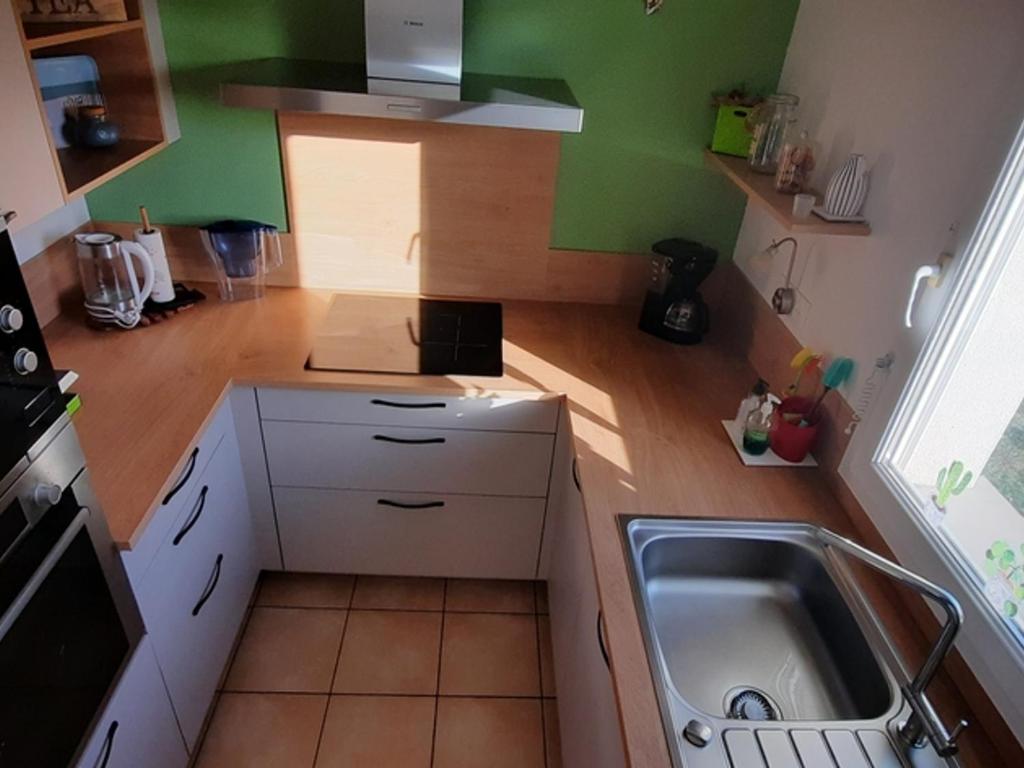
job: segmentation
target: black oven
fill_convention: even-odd
[[[144,633],[142,620],[98,501],[93,492],[78,438],[63,408],[32,411],[32,403],[51,389],[48,378],[11,373],[4,345],[4,378],[0,380],[3,419],[0,434],[5,464],[0,465],[0,768],[67,768],[75,758]],[[0,334],[34,346],[38,371],[53,371],[25,295],[16,332]],[[1,254],[3,299],[9,298],[12,252]],[[6,231],[0,233],[0,246],[10,244]],[[22,334],[30,324],[38,333]],[[15,262],[18,284],[24,287]]]
[[[6,225],[13,215],[0,213],[0,487],[4,486],[23,470],[29,450],[63,413],[63,406],[56,376],[46,349],[41,329],[36,319]]]

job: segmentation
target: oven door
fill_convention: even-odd
[[[38,478],[24,478],[5,498],[5,506],[0,511],[0,527],[8,531],[0,567],[0,766],[32,766],[36,768],[66,768],[79,749],[143,634],[142,625],[103,517],[88,484],[87,471],[81,470],[76,478],[42,514],[31,509]],[[19,533],[16,526],[26,521]]]

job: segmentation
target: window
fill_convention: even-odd
[[[876,455],[876,466],[905,509],[909,509],[924,533],[971,588],[974,596],[1024,650],[1024,350],[1021,343],[1024,338],[1024,144],[1020,137],[964,258],[945,313],[932,333]]]

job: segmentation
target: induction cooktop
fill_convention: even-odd
[[[502,376],[503,371],[502,346],[502,305],[495,302],[459,301],[400,296],[337,294],[333,298],[323,327],[315,337],[308,365],[310,369],[436,375]]]

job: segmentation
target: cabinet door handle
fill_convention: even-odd
[[[172,540],[172,545],[177,547],[198,521],[204,509],[209,486],[204,485],[202,489],[196,506],[193,512],[180,530]]]
[[[417,445],[440,444],[446,443],[446,438],[442,437],[428,438],[398,438],[377,434],[372,437],[377,441],[408,445]]]
[[[610,662],[605,640],[604,636],[603,617],[603,611],[599,609],[597,616],[597,637],[600,651],[606,667],[610,670]]]
[[[174,485],[164,498],[161,504],[167,505],[184,486],[190,478],[195,468],[198,455],[200,450],[198,444],[193,450],[191,454],[185,471],[178,481]]]
[[[386,407],[404,409],[443,409],[447,407],[446,402],[406,403],[398,402],[374,398],[370,401],[372,405]]]
[[[578,459],[574,456],[572,463],[572,478],[577,491],[582,492],[581,483],[579,476],[578,467]]]
[[[114,740],[117,731],[119,727],[119,722],[115,720],[110,723],[104,742],[100,758],[96,764],[97,768],[106,768],[109,762],[112,753]]]
[[[382,498],[377,500],[377,505],[392,507],[402,509],[419,509],[440,508],[445,506],[445,502],[441,501],[419,502],[420,503],[410,502],[399,502]]]
[[[217,556],[212,574],[210,579],[200,598],[192,610],[192,616],[197,616],[205,604],[212,595],[219,581],[224,556],[222,553]]]

